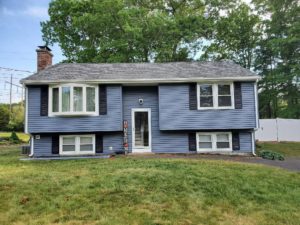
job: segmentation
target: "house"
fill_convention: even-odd
[[[258,127],[257,84],[258,76],[250,71],[230,61],[212,62],[139,63],[94,64],[90,63],[64,63],[52,65],[52,57],[51,50],[43,45],[37,50],[38,66],[38,72],[20,81],[26,88],[26,133],[31,134],[31,156],[36,157],[107,154],[117,151],[128,150],[129,153],[235,153],[255,153],[254,130]]]

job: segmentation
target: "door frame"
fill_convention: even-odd
[[[131,111],[131,120],[132,130],[131,128],[132,136],[132,152],[135,153],[142,153],[151,152],[152,148],[152,135],[151,118],[151,108],[132,108]],[[148,124],[149,142],[149,146],[145,147],[137,146],[135,146],[135,112],[148,112]]]

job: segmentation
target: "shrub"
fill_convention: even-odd
[[[17,135],[16,132],[13,131],[11,134],[11,137],[10,135],[9,141],[13,144],[17,144],[21,143],[21,141]]]
[[[275,152],[267,150],[264,150],[260,152],[259,155],[261,157],[265,159],[276,160],[282,160],[280,161],[284,160],[284,156],[282,154]]]

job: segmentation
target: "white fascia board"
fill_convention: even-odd
[[[56,81],[46,80],[26,80],[22,82],[25,84],[50,84],[69,83],[69,82],[76,83],[86,83],[93,84],[91,83],[112,84],[151,84],[156,83],[154,84],[163,83],[178,83],[195,82],[199,82],[208,81],[212,82],[223,81],[253,81],[257,82],[260,78],[259,76],[250,76],[246,77],[231,77],[209,78],[187,78],[155,79],[119,79],[121,80],[115,79],[106,79],[84,80],[62,80],[64,79]]]

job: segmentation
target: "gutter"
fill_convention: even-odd
[[[91,83],[112,84],[149,84],[170,83],[181,83],[198,82],[209,81],[207,82],[224,81],[254,81],[256,82],[261,78],[257,76],[249,76],[245,77],[229,77],[209,78],[205,77],[205,78],[169,78],[147,79],[119,79],[121,80],[115,79],[96,79],[92,80],[72,79],[50,80],[26,80],[26,78],[19,83],[26,84],[55,84],[72,82],[73,83],[86,83],[93,84]]]

